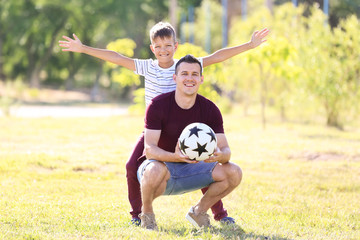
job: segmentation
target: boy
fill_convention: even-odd
[[[74,33],[73,35],[74,39],[64,36],[62,37],[67,41],[59,41],[59,46],[63,48],[62,51],[68,51],[84,53],[127,68],[144,77],[145,79],[145,100],[147,107],[153,98],[161,94],[175,90],[176,85],[172,78],[175,71],[175,65],[177,61],[173,57],[178,46],[176,39],[176,34],[174,28],[168,23],[159,22],[150,29],[150,37],[151,43],[150,48],[157,60],[147,59],[143,60],[130,58],[110,50],[94,48],[84,45]],[[142,204],[140,190],[140,185],[137,179],[137,172],[138,168],[142,162],[137,160],[142,156],[144,148],[144,136],[142,133],[126,165],[129,201],[132,208],[131,214],[132,218],[131,222],[136,225],[140,225],[141,221],[139,217]],[[233,47],[221,49],[210,55],[199,59],[203,67],[224,61],[238,54],[256,47],[266,41],[265,37],[267,36],[269,31],[266,28],[260,31],[255,31],[252,36],[251,41],[244,44]],[[215,220],[225,223],[235,223],[234,219],[227,216],[227,211],[224,209],[221,200],[211,207]],[[208,188],[204,188],[201,192],[205,193]]]

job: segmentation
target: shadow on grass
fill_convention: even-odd
[[[351,137],[345,136],[341,136],[329,134],[305,134],[301,136],[305,138],[313,139],[318,140],[316,139],[327,140],[336,140],[348,142],[359,142],[360,140],[357,136],[349,136]],[[341,132],[345,133],[346,131],[344,130]],[[352,132],[350,131],[349,131],[347,132]]]
[[[245,239],[268,240],[290,240],[292,239],[276,236],[268,236],[260,235],[253,233],[246,233],[240,226],[236,224],[230,225],[224,225],[220,227],[213,227],[209,229],[190,229],[186,227],[176,228],[164,229],[160,229],[161,232],[165,232],[169,234],[184,237],[190,235],[194,237],[202,237],[210,235],[217,235],[223,239],[234,239],[238,240]]]

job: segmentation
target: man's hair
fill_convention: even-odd
[[[152,43],[157,37],[160,37],[161,39],[168,38],[172,37],[175,43],[176,41],[176,35],[175,31],[173,27],[170,23],[163,22],[159,22],[152,27],[150,31],[150,39]]]
[[[189,54],[185,56],[178,60],[178,61],[175,66],[175,74],[179,73],[178,72],[178,68],[179,66],[182,62],[191,63],[195,63],[199,64],[200,68],[200,77],[202,74],[202,67],[200,61],[192,55],[190,54]]]

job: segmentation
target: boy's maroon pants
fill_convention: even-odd
[[[126,173],[128,188],[128,197],[131,207],[130,213],[132,216],[132,218],[137,218],[141,212],[142,202],[141,198],[140,185],[137,178],[137,171],[142,162],[137,160],[143,155],[144,147],[144,134],[142,133],[126,165]],[[226,209],[223,208],[223,204],[221,200],[220,200],[211,207],[212,212],[214,216],[214,219],[218,221],[228,215]],[[204,195],[208,188],[201,189]]]

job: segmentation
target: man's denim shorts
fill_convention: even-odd
[[[209,186],[214,181],[212,177],[212,172],[218,162],[206,163],[201,161],[201,162],[193,164],[185,163],[179,163],[165,162],[171,176],[167,183],[166,189],[163,195],[177,195],[189,192]],[[145,160],[140,166],[137,172],[137,177],[139,182],[140,182],[146,167],[152,162],[157,160]]]

